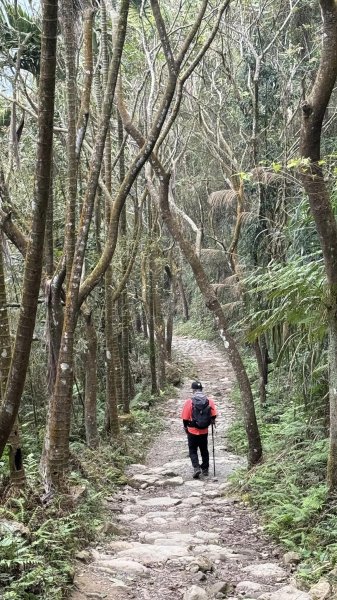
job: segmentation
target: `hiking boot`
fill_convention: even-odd
[[[202,474],[204,477],[208,477],[209,475],[209,470],[207,469],[202,469]]]
[[[198,479],[200,477],[201,471],[200,467],[196,467],[195,469],[194,467],[194,472],[193,477],[194,479]]]

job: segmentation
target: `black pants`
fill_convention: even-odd
[[[188,433],[188,440],[189,454],[192,464],[194,468],[199,468],[198,449],[199,447],[201,455],[202,461],[201,466],[202,470],[209,470],[209,463],[208,440],[208,433],[199,435]]]

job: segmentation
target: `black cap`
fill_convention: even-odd
[[[203,388],[201,382],[197,381],[193,381],[191,387],[194,390],[202,390]]]

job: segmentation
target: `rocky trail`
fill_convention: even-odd
[[[226,495],[228,474],[244,463],[241,459],[229,452],[226,447],[226,431],[234,415],[234,410],[227,399],[235,378],[230,366],[216,344],[183,338],[175,338],[174,350],[193,361],[206,394],[213,397],[218,407],[217,429],[215,437],[216,479],[213,478],[213,464],[210,460],[210,477],[197,480],[192,479],[192,471],[180,415],[183,402],[190,394],[190,379],[177,393],[177,397],[166,402],[163,408],[165,412],[165,428],[158,436],[148,454],[145,465],[131,465],[129,470],[130,484],[107,500],[111,513],[111,522],[122,535],[114,540],[90,550],[91,562],[78,565],[72,600],[100,599],[115,600],[135,599],[140,600],[206,600],[216,598],[260,598],[264,600],[310,600],[311,596],[295,587],[293,573],[297,556],[291,553],[283,556],[264,534],[253,512],[236,498]],[[209,448],[212,456],[212,445],[210,439]]]

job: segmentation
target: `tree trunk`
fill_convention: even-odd
[[[171,257],[170,264],[167,268],[167,273],[169,278],[170,286],[170,293],[168,305],[166,329],[166,344],[167,360],[170,362],[172,359],[172,344],[173,330],[174,314],[175,306],[176,284],[176,279],[175,266],[173,261]]]
[[[106,347],[106,397],[108,424],[108,429],[114,438],[120,434],[118,414],[118,400],[122,400],[120,396],[118,397],[117,389],[121,394],[121,377],[120,368],[118,369],[119,362],[120,362],[118,341],[116,327],[115,303],[113,301],[112,296],[113,292],[112,287],[112,268],[110,265],[105,275],[105,325]]]
[[[255,354],[258,367],[259,377],[259,391],[260,405],[262,409],[265,406],[266,402],[266,392],[265,369],[265,365],[259,341],[260,340],[256,339],[253,344]]]
[[[160,203],[161,215],[171,234],[178,244],[182,252],[192,269],[199,288],[204,298],[207,308],[215,315],[217,322],[219,331],[238,382],[241,394],[244,420],[249,449],[248,452],[248,464],[250,467],[258,463],[262,457],[262,448],[260,436],[256,418],[254,403],[249,379],[234,339],[230,334],[224,313],[204,270],[201,263],[192,246],[183,234],[177,221],[170,211],[168,198],[169,186],[169,175],[162,175],[160,185]]]
[[[76,204],[77,184],[77,167],[78,163],[76,153],[76,120],[77,96],[76,73],[76,54],[75,31],[75,5],[74,0],[61,0],[61,20],[63,32],[63,38],[65,46],[65,53],[67,101],[67,142],[66,146],[67,154],[67,197],[65,235],[66,277],[67,284],[69,283],[75,249]]]
[[[121,313],[121,323],[122,327],[121,344],[122,369],[123,377],[123,396],[122,400],[123,406],[123,412],[127,415],[130,411],[130,397],[129,374],[129,317],[128,298],[127,287],[125,286],[120,299]],[[127,249],[127,230],[126,205],[124,205],[121,212],[119,229],[121,241],[121,249],[122,277],[126,272],[128,264]],[[120,183],[125,179],[125,164],[123,142],[123,124],[120,116],[118,113],[118,142],[120,154],[119,161],[119,173]]]
[[[46,491],[47,495],[55,487],[62,485],[64,474],[68,466],[69,454],[69,439],[72,401],[74,336],[78,315],[79,307],[85,298],[79,298],[79,293],[89,229],[91,223],[96,192],[103,158],[105,142],[109,126],[113,100],[125,38],[129,6],[129,0],[122,0],[113,57],[109,71],[108,83],[104,99],[100,123],[91,160],[89,177],[83,206],[71,273],[67,290],[63,329],[54,392],[50,402],[45,439],[45,446],[41,466],[44,476]]]
[[[88,311],[83,311],[86,328],[86,336],[87,342],[85,380],[85,421],[86,441],[89,448],[97,448],[99,440],[97,425],[97,336],[94,324],[92,318],[92,313]]]
[[[3,255],[2,236],[0,232],[0,350],[0,403],[4,399],[11,358],[11,349],[10,330],[7,305],[7,300],[5,279]],[[26,481],[22,457],[21,444],[18,417],[15,422],[8,441],[9,453],[9,459],[10,481],[12,486],[17,487],[23,487]]]
[[[189,320],[189,309],[187,300],[181,274],[179,273],[177,276],[177,280],[180,298],[181,300],[183,311],[183,319],[185,322]]]
[[[11,364],[4,401],[1,407],[0,418],[0,457],[4,448],[16,419],[23,390],[28,366],[36,315],[38,297],[41,279],[46,217],[50,187],[50,181],[52,158],[56,56],[57,24],[57,14],[58,4],[57,0],[42,0],[42,35],[40,80],[39,91],[38,132],[36,171],[36,188],[32,220],[31,232],[26,254],[23,287],[21,306]]]
[[[162,312],[162,305],[160,289],[162,288],[159,283],[161,272],[161,261],[154,258],[152,262],[154,269],[153,285],[154,303],[154,313],[155,319],[154,323],[155,327],[157,351],[158,363],[158,382],[160,390],[164,389],[166,382],[166,369],[165,364],[167,357],[166,353],[165,330],[165,324]],[[159,252],[159,248],[157,246],[157,256]]]
[[[337,227],[329,193],[325,182],[320,164],[320,148],[323,120],[337,77],[337,5],[335,0],[320,0],[323,22],[323,44],[319,68],[309,98],[302,103],[301,150],[301,156],[305,159],[309,159],[309,165],[305,164],[301,170],[301,178],[309,199],[310,209],[315,221],[324,259],[325,268],[329,291],[329,297],[326,303],[328,307],[329,339],[329,389],[330,411],[330,443],[327,473],[327,479],[330,490],[336,491],[337,487]]]

